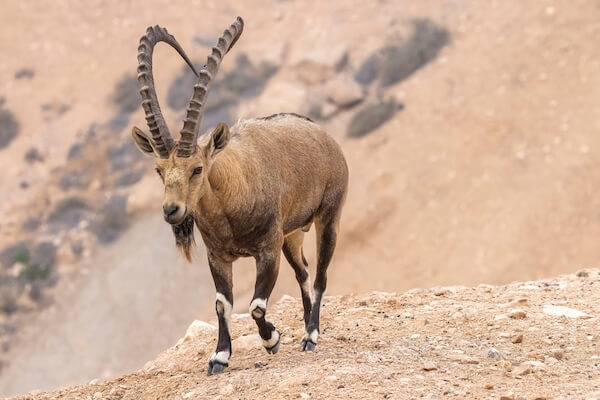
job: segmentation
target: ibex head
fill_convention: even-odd
[[[163,28],[157,26],[148,28],[146,33],[140,40],[138,51],[138,80],[141,86],[142,103],[150,133],[149,135],[135,126],[132,131],[133,139],[141,152],[156,157],[156,169],[166,187],[163,208],[165,220],[174,225],[181,224],[189,211],[205,193],[208,183],[208,174],[215,156],[226,146],[229,140],[229,129],[225,123],[220,123],[215,130],[198,143],[198,134],[210,83],[216,74],[222,58],[232,47],[241,35],[243,28],[243,20],[239,16],[234,23],[224,32],[208,57],[206,65],[198,72],[174,37]],[[179,142],[173,141],[161,112],[154,84],[152,69],[152,57],[154,46],[161,41],[168,43],[180,54],[198,77],[198,81],[194,86],[194,91],[188,106]]]

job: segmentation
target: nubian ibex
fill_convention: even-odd
[[[267,303],[278,274],[281,250],[293,268],[300,287],[304,311],[305,333],[301,342],[301,350],[314,350],[318,338],[321,301],[326,288],[327,270],[335,248],[340,217],[348,186],[348,168],[340,147],[331,136],[310,119],[293,113],[276,114],[263,118],[242,120],[229,128],[223,121],[213,130],[197,137],[210,84],[224,56],[241,36],[244,22],[239,16],[219,39],[203,68],[198,72],[174,37],[158,26],[150,27],[140,41],[138,56],[138,77],[143,106],[150,135],[135,127],[132,131],[133,140],[141,151],[156,158],[156,169],[165,187],[163,207],[164,218],[172,227],[177,245],[191,263],[190,249],[194,242],[193,231],[196,224],[206,246],[209,266],[216,288],[216,310],[219,326],[217,347],[208,364],[208,374],[225,371],[231,354],[230,319],[233,304],[232,283],[232,262],[241,257],[255,257],[257,270],[254,295],[248,311],[256,323],[265,348],[270,353],[277,353],[280,343],[280,334],[266,318]],[[153,80],[152,57],[154,46],[161,41],[169,44],[180,54],[198,77],[178,141],[172,139],[160,109]],[[303,236],[314,223],[316,229],[317,263],[313,294],[310,284],[308,265],[302,250]]]

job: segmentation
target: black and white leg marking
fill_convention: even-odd
[[[223,263],[219,263],[209,260],[209,263],[217,291],[216,298],[215,307],[218,319],[219,327],[217,347],[215,351],[209,360],[207,372],[209,375],[223,372],[228,366],[228,361],[232,353],[230,332],[231,322],[231,315],[233,304],[233,300],[231,280],[231,264]]]
[[[264,346],[268,353],[273,354],[278,352],[280,344],[280,334],[275,328],[273,324],[265,319],[268,299],[273,289],[278,274],[279,262],[279,248],[278,246],[276,252],[268,253],[261,255],[257,260],[257,273],[254,296],[249,308],[250,314],[256,323]]]
[[[250,304],[249,311],[253,319],[256,321],[263,344],[268,353],[275,354],[279,350],[280,340],[280,335],[273,325],[265,319],[267,300],[263,298],[255,298]]]

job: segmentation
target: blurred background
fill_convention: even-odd
[[[329,274],[328,294],[392,291],[441,285],[495,284],[539,278],[598,265],[600,224],[599,166],[600,118],[600,8],[595,0],[522,1],[518,0],[344,1],[335,2],[280,0],[234,1],[89,1],[59,0],[49,3],[35,1],[1,2],[0,28],[0,396],[108,378],[138,368],[180,338],[192,319],[213,320],[214,290],[200,237],[192,266],[177,253],[170,227],[161,218],[162,184],[153,170],[153,160],[140,155],[129,136],[133,124],[146,129],[136,79],[137,43],[148,25],[167,26],[199,67],[222,31],[240,14],[246,21],[244,35],[225,59],[209,97],[203,127],[281,112],[301,112],[323,125],[340,142],[349,163],[351,180],[338,246]],[[177,133],[195,80],[176,53],[163,43],[154,52],[154,72],[162,108],[172,132]],[[247,312],[256,270],[248,259],[235,265],[235,312]],[[300,295],[292,271],[284,261],[272,301],[284,294]],[[309,261],[314,266],[314,238],[311,233],[304,244]]]

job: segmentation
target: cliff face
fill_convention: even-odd
[[[366,295],[327,297],[324,302],[322,333],[316,353],[303,353],[298,350],[302,334],[301,301],[288,296],[270,305],[269,316],[282,333],[282,347],[277,355],[268,355],[261,346],[253,321],[245,313],[233,317],[233,355],[226,373],[214,376],[206,376],[206,363],[215,346],[216,326],[196,320],[180,341],[137,372],[104,382],[93,381],[89,384],[48,393],[32,392],[20,399],[193,399],[197,398],[252,399],[338,398],[353,399],[378,398],[502,398],[506,399],[591,398],[600,396],[600,382],[597,378],[600,371],[600,269],[590,269],[548,280],[511,283],[504,286],[479,285],[475,287],[458,286],[411,290],[402,294],[376,292]],[[132,332],[136,335],[152,333]]]

